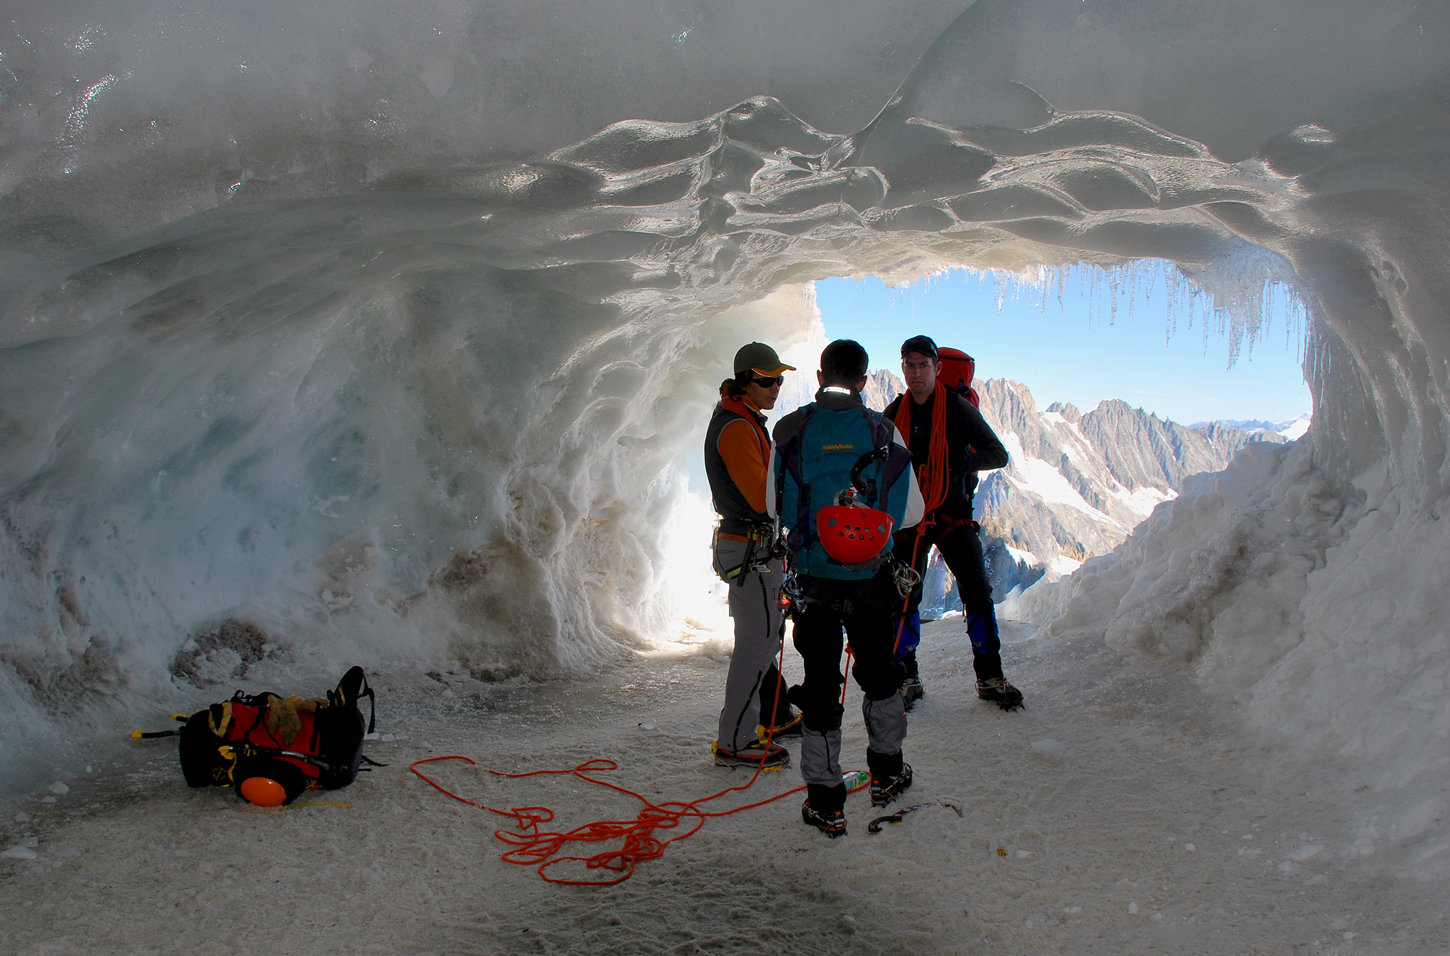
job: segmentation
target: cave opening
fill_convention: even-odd
[[[810,283],[819,326],[785,354],[800,367],[788,376],[769,422],[813,399],[813,361],[825,341],[848,337],[861,342],[872,357],[866,404],[878,410],[902,391],[895,350],[905,336],[928,333],[944,346],[966,345],[975,358],[989,423],[1007,438],[1017,465],[982,486],[978,520],[986,522],[989,577],[1004,614],[1015,611],[1022,592],[1039,580],[1057,581],[1091,557],[1112,550],[1159,503],[1173,499],[1189,474],[1222,470],[1246,441],[1292,442],[1308,432],[1313,412],[1303,359],[1312,320],[1296,277],[1281,274],[1256,287],[1232,287],[1215,296],[1170,262],[1144,258],[1109,269],[1085,265],[1006,272],[952,269],[894,286],[872,276],[820,279]],[[707,608],[702,596],[712,591],[703,546],[713,517],[698,447],[688,451],[689,482],[666,567],[693,567],[672,589],[701,596],[659,640],[699,643],[701,621],[723,624],[721,595]],[[934,557],[927,606],[930,618],[960,610],[949,571]],[[1083,457],[1097,459],[1098,476],[1085,476]],[[1159,459],[1148,469],[1125,463],[1145,457]],[[1085,411],[1088,429],[1099,448],[1086,439],[1079,424]],[[1097,419],[1122,416],[1109,433]],[[1048,521],[1023,517],[1032,510],[1053,514]],[[1131,451],[1113,447],[1121,430]],[[1064,510],[1088,521],[1085,526],[1057,513]],[[1054,425],[1077,441],[1050,436]]]

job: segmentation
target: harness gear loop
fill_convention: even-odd
[[[903,599],[907,599],[922,579],[922,575],[912,566],[896,560],[894,554],[889,562],[892,566],[893,579],[897,592]]]

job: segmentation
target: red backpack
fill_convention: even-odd
[[[980,407],[979,397],[972,385],[975,369],[975,361],[973,357],[957,349],[946,347],[938,347],[938,356],[941,366],[938,378],[947,389],[963,396],[975,407]]]
[[[353,783],[363,762],[377,765],[361,753],[365,733],[371,733],[375,724],[375,696],[360,667],[353,666],[324,700],[304,701],[292,711],[297,721],[285,731],[268,728],[268,708],[288,704],[277,694],[246,695],[239,689],[232,698],[189,716],[177,715],[186,724],[179,732],[179,757],[187,784],[192,787],[218,786],[234,787],[244,801],[270,807],[289,804],[308,788],[337,789]],[[365,729],[358,701],[370,698],[370,718]]]

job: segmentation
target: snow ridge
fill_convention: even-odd
[[[1207,422],[1197,422],[1188,427],[1196,429],[1208,429],[1216,425],[1240,430],[1255,436],[1278,435],[1289,441],[1294,441],[1306,434],[1312,424],[1312,413],[1305,412],[1292,419],[1275,422],[1264,420],[1219,420]]]

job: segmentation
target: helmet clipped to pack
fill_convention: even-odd
[[[889,546],[895,521],[887,512],[866,506],[860,499],[873,497],[870,484],[862,479],[861,472],[870,461],[883,460],[889,450],[882,447],[862,456],[851,471],[851,486],[836,495],[834,504],[820,508],[816,514],[816,534],[822,546],[831,559],[846,567],[870,564]]]
[[[861,506],[852,495],[847,494],[846,503],[823,507],[817,513],[817,535],[828,555],[840,564],[851,566],[865,564],[877,557],[891,540],[894,523],[892,517],[884,511]]]

